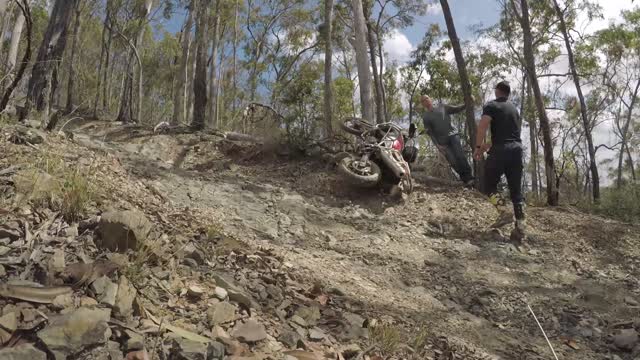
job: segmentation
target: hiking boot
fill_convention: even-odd
[[[524,213],[525,204],[523,203],[515,203],[517,204],[513,204],[514,212],[514,213],[516,220],[520,220],[524,221],[525,219],[525,211]]]
[[[517,244],[522,244],[526,237],[526,225],[524,219],[519,219],[521,220],[516,220],[515,226],[510,235],[510,241]]]

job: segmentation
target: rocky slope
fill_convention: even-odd
[[[638,251],[639,227],[579,213],[570,208],[529,208],[530,235],[525,246],[514,247],[501,233],[488,230],[497,213],[478,193],[444,185],[419,184],[415,192],[403,200],[392,200],[375,192],[347,188],[321,161],[285,159],[252,144],[233,142],[208,134],[155,135],[146,130],[99,122],[71,123],[64,133],[46,135],[12,125],[3,125],[0,143],[0,216],[0,310],[0,358],[101,359],[217,359],[221,358],[278,359],[549,359],[553,356],[528,306],[533,310],[561,359],[634,359],[638,354]]]

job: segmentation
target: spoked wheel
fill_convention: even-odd
[[[373,187],[377,185],[381,177],[381,171],[378,165],[371,161],[364,162],[350,157],[345,157],[340,162],[338,166],[338,171],[349,180],[348,181],[355,185],[363,187]]]
[[[342,129],[347,132],[354,135],[360,135],[366,131],[374,128],[375,126],[360,118],[351,117],[353,118],[347,118],[341,125]]]

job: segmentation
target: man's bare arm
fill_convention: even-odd
[[[453,106],[449,105],[445,105],[445,110],[447,114],[456,114],[461,112],[465,109],[465,105],[464,104],[462,105]]]
[[[492,119],[489,115],[483,115],[478,125],[476,137],[476,148],[474,154],[474,156],[478,161],[482,155],[488,148],[486,142],[486,135]]]

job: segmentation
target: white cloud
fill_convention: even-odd
[[[396,62],[400,64],[403,64],[409,61],[414,47],[409,40],[406,35],[399,31],[394,29],[390,34],[384,41],[383,48],[384,52],[387,53],[386,59],[391,62]]]
[[[427,14],[430,15],[439,15],[443,12],[441,7],[439,3],[431,3],[427,9]]]

